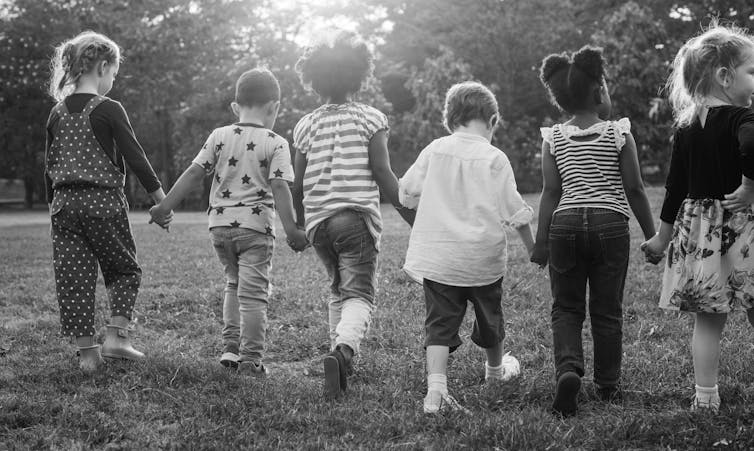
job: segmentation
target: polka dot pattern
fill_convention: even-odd
[[[101,149],[91,128],[88,115],[105,97],[94,97],[80,114],[67,113],[63,101],[55,108],[61,108],[61,116],[47,162],[47,170],[53,182],[54,194],[51,207],[52,221],[53,261],[58,302],[60,309],[62,331],[64,335],[80,336],[95,335],[95,296],[98,267],[102,271],[113,316],[122,316],[131,319],[141,280],[141,270],[136,259],[136,249],[127,214],[128,206],[123,192],[124,176]]]

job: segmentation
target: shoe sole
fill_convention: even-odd
[[[229,360],[220,360],[220,364],[225,367],[228,368],[237,369],[238,367],[238,363],[237,361]]]
[[[340,366],[338,360],[335,356],[329,355],[324,358],[323,363],[325,376],[324,377],[325,381],[324,386],[324,396],[328,399],[334,399],[340,396],[342,391],[341,389]]]
[[[558,379],[555,399],[552,405],[552,411],[563,416],[570,416],[575,414],[578,409],[578,395],[581,385],[581,378],[575,373],[569,372],[564,374]]]

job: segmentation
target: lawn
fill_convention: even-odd
[[[131,219],[144,275],[136,313],[136,346],[148,354],[144,363],[109,363],[101,373],[87,378],[78,371],[73,345],[60,337],[51,261],[49,226],[42,220],[17,221],[16,213],[0,213],[0,449],[379,449],[752,449],[754,445],[754,339],[744,314],[731,315],[724,339],[720,383],[723,406],[718,414],[688,412],[694,385],[689,345],[691,322],[689,316],[661,311],[656,307],[662,268],[646,264],[638,249],[641,238],[638,226],[632,218],[632,254],[624,301],[624,402],[610,405],[597,400],[591,380],[591,360],[587,361],[579,416],[563,420],[550,415],[554,373],[551,352],[549,283],[547,273],[528,263],[524,247],[511,233],[509,269],[503,285],[507,333],[506,346],[521,362],[523,375],[503,385],[483,386],[483,353],[470,342],[471,318],[468,314],[462,334],[465,344],[451,357],[448,384],[454,396],[473,413],[424,416],[420,405],[425,392],[422,290],[400,272],[410,230],[390,207],[385,207],[377,309],[346,397],[330,402],[322,398],[321,356],[327,352],[326,300],[328,281],[312,250],[295,255],[280,236],[275,250],[267,362],[272,374],[265,380],[237,375],[219,365],[223,279],[208,239],[203,213],[179,214],[169,234],[148,223],[146,212],[134,212]],[[103,325],[109,312],[100,280],[97,325]],[[650,189],[653,211],[658,212],[663,191]],[[589,329],[585,326],[586,354],[591,355]]]

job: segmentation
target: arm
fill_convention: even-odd
[[[164,219],[172,216],[172,211],[180,202],[185,196],[199,186],[205,175],[204,169],[196,163],[192,163],[183,173],[172,187],[168,194],[158,201],[158,203],[149,210],[153,221],[161,225]],[[162,192],[161,187],[158,191]]]
[[[416,211],[405,208],[399,203],[398,188],[398,180],[390,166],[387,145],[388,138],[385,130],[380,130],[371,138],[368,149],[369,162],[374,178],[381,190],[398,212],[409,225],[413,225]]]
[[[541,153],[542,157],[543,189],[540,200],[536,241],[533,252],[530,260],[542,267],[546,266],[549,258],[548,251],[548,240],[550,225],[553,213],[560,200],[562,192],[561,180],[554,157],[550,152],[550,145],[545,141],[542,145]]]
[[[734,192],[726,195],[722,203],[724,208],[737,212],[749,209],[754,201],[754,113],[748,112],[738,121],[737,132],[737,136],[739,144],[740,157],[742,172],[742,183]]]
[[[291,194],[292,196],[293,207],[296,214],[296,220],[298,228],[303,228],[305,223],[305,210],[303,204],[303,181],[307,166],[307,162],[306,155],[297,150],[296,149],[294,160],[294,180]]]
[[[272,179],[270,183],[277,211],[278,211],[286,234],[288,243],[294,250],[299,251],[304,249],[308,243],[304,232],[297,227],[294,210],[292,196],[287,182],[282,179]]]
[[[649,239],[656,234],[650,206],[641,177],[635,140],[630,132],[626,136],[626,142],[621,151],[619,159],[621,176],[625,193],[630,207],[637,219],[644,234],[645,240]]]
[[[530,224],[526,224],[516,229],[516,230],[521,240],[525,246],[529,255],[533,255],[532,254],[534,250],[534,244],[535,246],[533,235]]]

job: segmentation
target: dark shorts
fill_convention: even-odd
[[[425,295],[426,310],[425,331],[426,335],[425,346],[437,345],[442,346],[448,346],[451,353],[462,344],[459,334],[459,330],[464,318],[468,300],[474,306],[475,318],[471,339],[474,343],[483,348],[490,348],[500,343],[505,337],[504,324],[502,309],[502,278],[488,285],[475,287],[459,287],[451,286],[425,279],[423,284]]]

